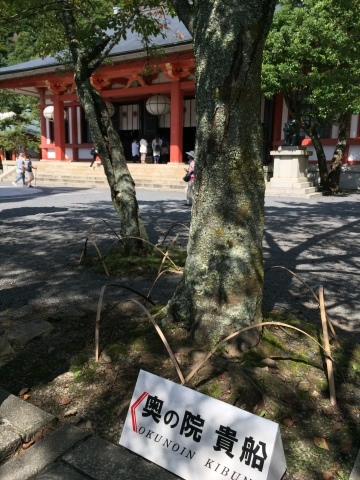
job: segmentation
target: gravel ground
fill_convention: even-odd
[[[27,190],[0,188],[0,217],[2,273],[0,283],[0,311],[13,314],[18,310],[20,315],[30,308],[35,309],[46,306],[48,310],[56,312],[59,308],[97,302],[100,290],[104,283],[111,283],[114,279],[105,280],[105,276],[77,268],[87,234],[93,226],[92,236],[103,253],[116,239],[110,229],[102,220],[103,218],[115,231],[119,232],[119,223],[111,202],[109,191],[102,189],[33,189],[30,196]],[[190,209],[184,205],[184,195],[178,193],[139,191],[138,196],[141,206],[143,218],[147,225],[150,242],[159,242],[173,222],[178,221],[188,224],[190,219]],[[155,302],[157,293],[161,295],[174,288],[174,282],[168,276],[168,281],[159,284],[153,295]],[[10,196],[11,190],[16,190],[17,197]],[[149,283],[145,282],[140,288],[147,288]],[[127,282],[130,286],[134,286],[130,277]],[[94,252],[93,246],[89,245],[89,251]]]
[[[58,188],[24,189],[0,183],[0,225],[1,265],[0,288],[0,334],[10,326],[32,320],[44,312],[44,319],[52,317],[55,328],[49,340],[35,340],[25,347],[17,359],[19,369],[10,366],[6,381],[13,385],[15,394],[24,386],[31,386],[31,401],[63,421],[93,429],[103,438],[117,442],[122,426],[119,420],[127,409],[132,374],[136,378],[139,366],[146,369],[150,356],[155,365],[157,356],[142,350],[135,358],[125,354],[119,364],[100,363],[95,379],[88,382],[72,383],[75,373],[69,371],[70,359],[88,339],[89,327],[88,318],[78,312],[86,305],[90,310],[92,323],[101,287],[116,280],[79,267],[79,259],[89,230],[93,227],[93,237],[103,252],[113,241],[114,237],[102,218],[118,231],[118,221],[107,190]],[[318,294],[319,284],[325,287],[327,310],[340,335],[353,335],[360,332],[359,309],[360,223],[358,207],[360,192],[341,196],[310,199],[278,198],[270,197],[265,200],[266,221],[264,239],[265,286],[264,291],[264,308],[291,311],[302,319],[320,323],[318,306],[304,282]],[[305,406],[294,403],[294,412],[302,418],[290,432],[282,426],[288,454],[302,465],[305,453],[316,455],[317,471],[321,472],[340,457],[344,470],[352,468],[355,457],[341,455],[334,446],[340,443],[341,433],[348,434],[358,420],[358,386],[348,392],[339,387],[343,420],[349,422],[335,439],[332,425],[320,408],[301,411]],[[177,222],[189,224],[191,211],[185,205],[185,194],[139,190],[138,197],[151,242],[160,242],[170,226]],[[170,296],[177,282],[177,277],[166,276],[157,284],[152,296],[158,302]],[[317,455],[313,444],[313,436],[330,437],[333,446],[324,461],[325,454]],[[152,282],[146,280],[134,282],[129,271],[129,277],[121,281],[146,293]],[[129,297],[129,291],[111,292],[113,301]],[[313,462],[307,476],[300,472],[295,478],[321,478],[313,470]],[[170,361],[164,364],[162,354],[157,367],[163,369],[165,364],[172,373]],[[30,381],[34,372],[41,376],[43,384]],[[180,239],[185,245],[187,237],[184,230],[179,229]],[[283,268],[269,268],[274,266],[284,267],[296,273],[297,279]],[[77,349],[67,352],[67,348],[75,344]],[[314,397],[313,401],[318,404],[322,398]],[[318,378],[313,374],[314,386]]]
[[[101,219],[105,219],[114,229],[118,230],[117,216],[113,210],[109,193],[106,189],[44,188],[28,190],[1,184],[0,189],[1,268],[0,287],[0,321],[10,315],[23,315],[27,310],[42,307],[56,311],[64,306],[69,307],[84,303],[96,303],[100,289],[104,283],[104,276],[78,269],[78,263],[85,239],[91,227],[95,225],[93,238],[104,248],[115,239]],[[266,220],[264,240],[264,260],[266,270],[273,266],[282,266],[294,271],[317,295],[319,284],[324,286],[327,311],[334,324],[344,333],[352,334],[360,331],[359,313],[360,297],[359,290],[360,242],[359,193],[351,193],[343,196],[303,199],[268,197],[265,202]],[[300,318],[319,320],[319,312],[313,296],[303,284],[286,270],[277,268],[268,270],[265,275],[264,308],[290,310]],[[177,192],[138,190],[138,198],[151,242],[159,242],[173,222],[190,223],[190,210],[185,204],[185,194]],[[153,293],[155,302],[163,294],[168,295],[174,288],[176,279],[168,277],[166,281],[161,281]],[[186,243],[186,236],[182,232],[181,239]],[[131,285],[130,271],[127,284]]]
[[[278,264],[293,271],[318,295],[320,285],[324,286],[326,308],[329,317],[340,332],[351,335],[360,332],[360,297],[359,284],[360,250],[360,221],[359,208],[360,192],[334,197],[322,197],[306,200],[284,198],[266,199],[266,221],[264,239],[265,270]],[[271,269],[266,272],[265,277],[264,306],[268,309],[289,309],[300,318],[319,322],[319,311],[313,296],[305,286],[283,269]]]

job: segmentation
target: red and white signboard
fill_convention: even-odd
[[[214,480],[218,479],[239,480],[280,480],[287,468],[278,424],[217,400],[144,371],[140,371],[122,434],[119,443],[125,447],[181,477],[187,480]]]

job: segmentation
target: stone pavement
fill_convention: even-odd
[[[67,424],[61,424],[58,419],[51,415],[0,388],[0,480],[25,480],[29,479],[46,480],[83,480],[87,479],[102,480],[119,480],[125,478],[129,480],[169,480],[179,478],[160,467],[147,461],[124,448],[99,437],[90,430]],[[6,331],[6,336],[0,338],[0,348],[4,354],[7,348],[11,349],[11,343],[25,344],[32,339],[47,332],[51,326],[42,320]],[[9,182],[2,182],[0,186],[0,212],[2,203],[20,202],[31,197],[37,197],[45,192],[49,195],[50,189],[15,187]],[[56,193],[66,192],[70,189],[58,189]]]
[[[43,480],[71,480],[92,479],[96,480],[139,479],[164,479],[178,478],[169,472],[146,461],[123,448],[97,436],[90,430],[67,424],[61,424],[57,418],[0,389],[0,480],[24,480],[32,478]],[[330,289],[335,281],[331,305],[332,317],[338,327],[352,334],[359,332],[358,316],[359,306],[358,280],[359,234],[358,193],[352,198],[333,198],[316,201],[277,199],[266,200],[266,209],[270,214],[266,224],[264,256],[266,266],[283,264],[302,271],[305,275],[314,270],[313,264],[318,265],[320,256],[324,256],[322,272],[319,268],[315,273],[321,276],[319,282],[326,280]],[[14,231],[16,248],[20,248],[26,236],[35,232],[31,227],[32,218],[41,232],[42,238],[49,242],[50,237],[45,237],[48,229],[57,242],[70,243],[64,232],[58,233],[61,223],[51,229],[53,217],[78,226],[87,215],[86,202],[80,202],[79,192],[74,200],[76,207],[72,216],[70,209],[70,191],[60,188],[54,193],[46,189],[14,187],[5,183],[0,185],[0,205],[11,205],[0,217],[5,235]],[[15,309],[26,306],[26,283],[28,274],[23,265],[18,265],[19,271],[11,271],[12,277],[0,283],[8,281],[14,294],[6,301]],[[167,213],[184,199],[186,195],[174,194],[173,202],[163,193],[147,194],[143,203],[145,215]],[[264,303],[273,308],[272,299],[278,294],[277,306],[286,306],[290,303],[285,293],[291,291],[282,287],[290,282],[285,273],[266,287],[271,293]],[[39,279],[39,291],[50,298],[56,309],[57,277],[51,286]],[[85,190],[81,194],[96,200],[100,212],[108,212],[109,207],[93,191]],[[359,455],[349,480],[360,480],[360,457]],[[68,231],[70,237],[79,234],[80,228]],[[41,251],[37,252],[42,262],[47,261]],[[37,203],[29,204],[27,199],[37,199]],[[355,288],[344,289],[343,282]],[[346,268],[346,278],[341,272],[341,268]],[[351,307],[350,311],[344,310],[344,304]],[[79,245],[75,245],[74,251],[78,254]],[[298,305],[299,310],[310,305]],[[3,266],[9,259],[2,258]],[[189,219],[189,211],[183,214]],[[44,270],[50,268],[45,264]],[[11,454],[20,451],[18,455]]]
[[[360,451],[359,451],[355,464],[350,476],[349,480],[359,480],[360,478]]]
[[[179,478],[169,472],[147,461],[123,448],[94,435],[91,431],[71,425],[60,425],[54,416],[50,415],[25,401],[0,389],[0,462],[11,455],[11,458],[0,466],[0,480],[25,480],[29,479],[46,480],[84,480],[89,478],[99,480],[118,480],[125,478],[129,480],[166,480]],[[19,450],[24,447],[19,455],[12,455]],[[36,442],[31,444],[34,437]]]

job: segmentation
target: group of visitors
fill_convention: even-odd
[[[30,184],[34,179],[33,169],[36,169],[37,167],[33,165],[30,157],[22,152],[20,152],[16,160],[16,172],[18,175],[16,179],[12,183],[15,187],[21,179],[23,187],[34,187]]]
[[[166,139],[156,135],[156,136],[151,143],[153,162],[155,164],[161,163],[162,159],[167,163],[169,154],[169,145]],[[186,169],[188,175],[190,179],[188,180],[186,194],[186,204],[190,206],[192,203],[194,190],[195,170],[195,152],[192,150],[187,153],[188,165]],[[139,141],[134,137],[131,147],[132,147],[132,158],[134,163],[146,163],[146,158],[148,150],[148,142],[144,137]],[[91,152],[93,159],[90,165],[92,167],[98,156],[98,152],[94,145]],[[18,167],[18,159],[17,162],[17,171],[22,172],[21,160]],[[19,172],[19,177],[15,180],[14,184],[22,178]],[[24,170],[26,173],[25,166],[25,162],[23,162]],[[31,160],[30,162],[30,173],[31,171]],[[28,186],[31,186],[30,181]]]
[[[156,164],[163,163],[167,163],[169,160],[169,144],[165,137],[161,138],[158,134],[152,141],[151,143],[152,153],[152,163]],[[139,163],[137,162],[145,163],[149,145],[147,139],[142,137],[140,141],[136,138],[134,138],[132,144],[132,158],[134,163]]]

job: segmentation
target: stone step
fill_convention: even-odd
[[[98,176],[89,174],[85,175],[66,175],[62,174],[56,175],[52,175],[49,173],[42,172],[42,173],[36,175],[36,180],[47,180],[54,179],[60,181],[69,181],[73,180],[78,181],[93,181],[108,183],[105,175]],[[138,175],[131,176],[135,182],[140,181],[138,180],[150,182],[154,181],[155,182],[173,184],[183,184],[185,187],[185,183],[182,179],[170,178],[160,176],[152,178],[147,177]]]
[[[90,162],[36,161],[35,181],[32,184],[38,186],[85,188],[108,188],[108,184],[102,164],[96,163],[91,169],[89,166]],[[128,168],[137,188],[159,190],[163,189],[184,192],[187,184],[182,179],[185,173],[186,165],[182,163],[178,164],[173,163],[155,165],[150,163],[142,164],[128,163]],[[311,196],[322,196],[310,182],[304,181],[290,183],[284,182],[277,184],[274,179],[266,183],[266,195],[271,196],[291,196],[307,198]],[[10,171],[0,176],[0,180],[13,180],[14,176],[14,171]]]
[[[75,180],[61,181],[51,178],[53,179],[48,179],[36,181],[36,186],[39,187],[43,186],[52,187],[61,186],[65,187],[82,188],[109,188],[108,184],[104,181],[77,181]],[[183,192],[185,187],[181,184],[159,182],[143,181],[140,180],[135,182],[135,187],[140,188],[158,190],[165,190],[179,191]]]
[[[22,442],[27,442],[42,428],[50,425],[55,420],[54,416],[46,413],[29,403],[25,402],[11,394],[0,388],[0,418],[5,421],[20,435]],[[0,474],[0,479],[2,478]]]
[[[35,179],[32,184],[35,186],[49,186],[53,187],[60,186],[82,188],[108,188],[108,183],[105,175],[103,166],[97,162],[93,167],[89,168],[89,162],[80,162],[40,161],[33,164],[37,167],[34,171]],[[159,190],[163,189],[180,191],[183,192],[186,186],[182,179],[184,175],[186,166],[185,164],[138,164],[129,163],[128,168],[137,188],[142,188]],[[9,181],[14,179],[14,168],[6,172],[0,177],[0,181]]]
[[[296,183],[292,184],[292,188],[295,189],[305,189],[309,187],[313,187],[313,184],[310,182],[303,182],[299,183]]]
[[[8,455],[0,460],[0,480],[84,480],[88,479],[99,480],[120,479],[136,480],[140,479],[155,480],[162,480],[179,479],[179,477],[131,452],[125,448],[98,437],[90,430],[65,423],[61,425],[56,418],[19,398],[0,389],[0,452],[6,451]],[[34,432],[51,423],[53,428],[42,430],[42,438],[35,438],[33,443],[22,449],[18,448],[26,441],[33,439]],[[16,436],[17,444],[13,443]]]
[[[91,433],[83,429],[74,426],[65,424],[17,456],[13,457],[0,467],[0,479],[13,480],[30,480],[50,466],[59,458],[80,442],[88,437]]]
[[[291,188],[290,186],[284,187],[286,186],[274,186],[269,183],[266,186],[266,190],[265,192],[266,196],[277,196],[286,197],[305,198],[309,198],[318,197],[322,196],[322,192],[318,191],[317,187],[313,186],[308,186],[305,188]]]
[[[304,180],[300,181],[292,181],[292,179],[284,179],[272,178],[269,183],[272,188],[286,188],[297,189],[301,189],[314,186],[313,185],[313,183],[309,181]]]

